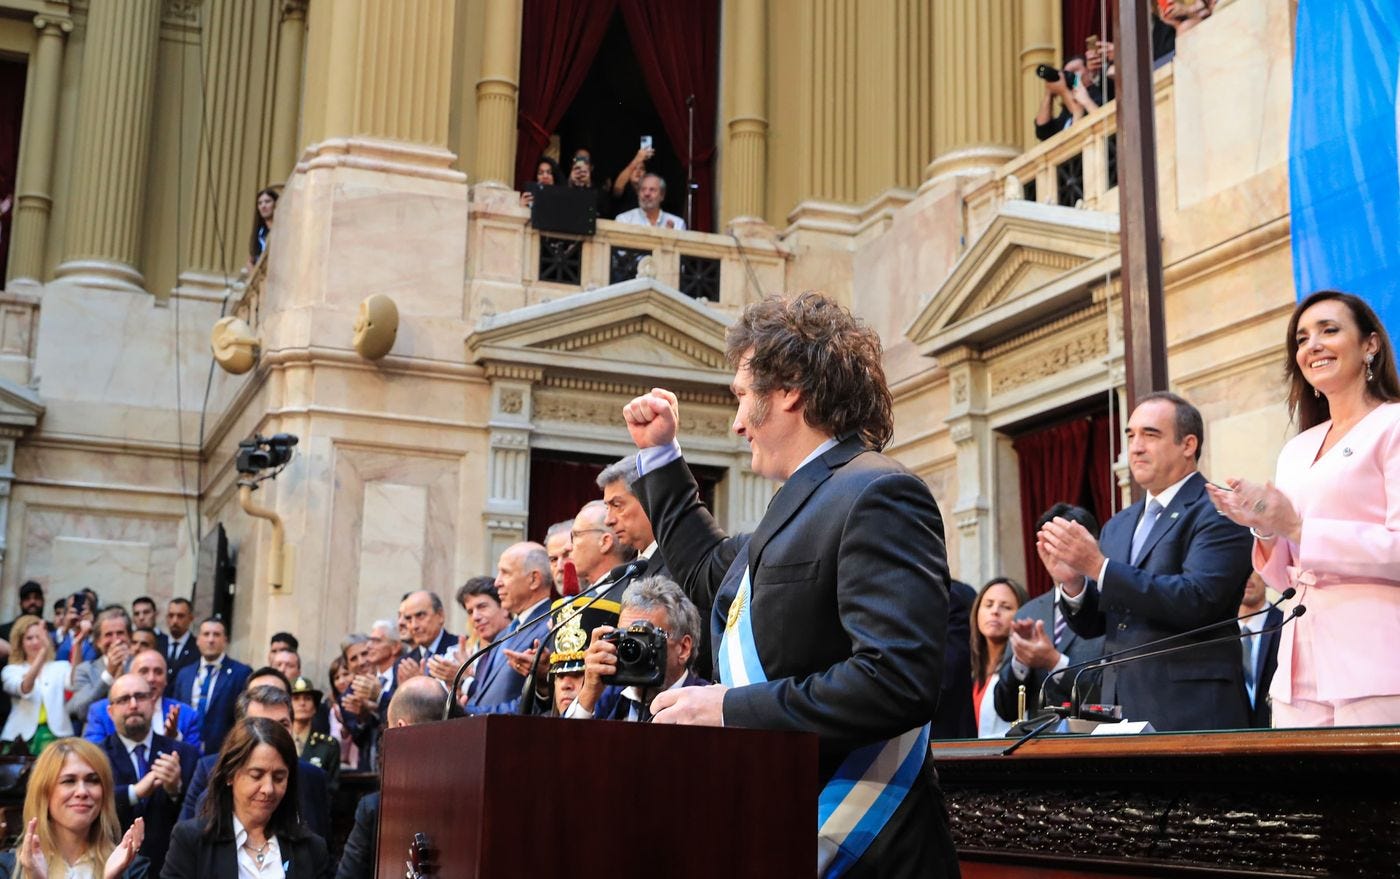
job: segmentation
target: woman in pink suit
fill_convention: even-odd
[[[1271,692],[1275,727],[1318,727],[1400,723],[1400,662],[1395,661],[1400,640],[1400,401],[1394,349],[1375,312],[1357,296],[1322,290],[1301,301],[1290,320],[1287,339],[1290,412],[1301,430],[1281,451],[1274,485],[1230,479],[1230,491],[1208,488],[1219,511],[1254,531],[1254,565],[1273,589],[1297,588],[1292,603],[1306,605],[1307,613],[1283,629]]]

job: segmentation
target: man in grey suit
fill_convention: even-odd
[[[75,729],[81,730],[86,722],[88,711],[93,703],[106,697],[112,682],[123,673],[127,661],[130,657],[131,621],[125,609],[118,606],[103,609],[96,618],[93,628],[96,634],[95,645],[100,653],[98,658],[78,664],[73,676],[73,695],[66,705],[75,722]]]
[[[753,535],[726,536],[703,505],[677,440],[678,399],[664,388],[634,399],[623,409],[642,475],[636,486],[673,577],[702,611],[709,611],[720,685],[665,690],[652,703],[654,722],[717,725],[813,732],[819,736],[818,871],[859,875],[958,876],[944,805],[927,758],[929,727],[938,700],[947,616],[948,573],[941,516],[925,482],[879,452],[892,436],[892,399],[884,379],[878,335],[824,295],[807,292],[791,299],[772,297],[748,306],[729,331],[725,352],[736,371],[732,389],[739,402],[733,430],[750,444],[752,472],[783,483]]]
[[[1201,646],[1169,656],[1127,663],[1103,671],[1101,701],[1122,706],[1125,719],[1150,722],[1157,730],[1230,729],[1249,725],[1239,644],[1204,642],[1239,632],[1234,618],[1251,568],[1252,539],[1248,530],[1219,514],[1205,492],[1206,480],[1197,470],[1203,439],[1203,419],[1194,406],[1174,393],[1156,392],[1143,397],[1131,414],[1126,432],[1130,473],[1147,496],[1116,515],[1106,524],[1098,541],[1080,524],[1059,517],[1046,524],[1037,536],[1055,580],[1061,583],[1070,626],[1082,637],[1105,636],[1104,653],[1128,650],[1217,622],[1222,624],[1175,643]]]
[[[1062,588],[1057,582],[1053,589],[1031,600],[1018,610],[1012,623],[1012,631],[994,691],[995,708],[1002,720],[1019,721],[1019,688],[1025,685],[1027,713],[1033,717],[1041,705],[1058,706],[1069,699],[1071,682],[1068,674],[1055,674],[1071,666],[1102,655],[1103,638],[1082,638],[1069,626],[1067,616],[1057,604]],[[1036,523],[1036,534],[1049,522],[1058,517],[1079,523],[1097,539],[1099,532],[1098,522],[1090,512],[1080,507],[1058,502],[1043,514]],[[1095,702],[1097,690],[1096,686],[1081,695],[1083,701]]]

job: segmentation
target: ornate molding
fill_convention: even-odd
[[[524,405],[524,396],[521,390],[515,389],[507,389],[501,391],[500,398],[500,412],[507,414],[519,414],[523,411]]]
[[[622,426],[621,410],[626,401],[626,396],[600,397],[584,394],[553,391],[540,391],[533,395],[533,415],[536,422],[546,421],[603,426],[620,430]],[[681,406],[679,427],[681,432],[688,435],[726,436],[732,422],[727,414],[693,406]]]
[[[204,0],[164,0],[161,13],[162,24],[184,26],[194,26],[199,24],[199,11]]]
[[[486,378],[493,380],[499,379],[516,380],[534,383],[540,381],[544,374],[542,367],[495,362],[487,362],[484,367]]]
[[[723,354],[684,335],[648,317],[640,317],[555,340],[543,346],[548,350],[573,351],[594,346],[613,340],[636,335],[646,335],[710,368],[723,370],[727,365]]]
[[[986,310],[1008,299],[1014,281],[1029,268],[1039,266],[1059,271],[1068,271],[1086,262],[1085,258],[1057,252],[1030,248],[1021,248],[1010,251],[1007,255],[980,286],[977,294],[959,312],[956,319],[966,318]]]
[[[1034,342],[1048,337],[1068,328],[1106,315],[1107,303],[1097,303],[1062,316],[1025,332],[988,347],[982,354],[984,359],[989,359],[1008,352],[1023,348]]]
[[[629,398],[647,393],[652,389],[648,385],[605,381],[566,374],[551,373],[545,376],[541,383],[543,387],[597,394],[615,395]],[[727,407],[733,405],[734,401],[730,394],[685,390],[675,391],[680,402]]]
[[[993,365],[989,372],[991,393],[995,395],[1007,392],[1039,380],[1053,376],[1069,368],[1108,356],[1108,344],[1106,328],[1094,328],[1087,332],[1022,357],[1010,358]]]

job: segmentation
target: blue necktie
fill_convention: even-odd
[[[136,746],[133,750],[136,763],[138,781],[146,776],[149,770],[149,767],[146,758],[146,745],[143,743]]]
[[[205,673],[204,678],[200,687],[196,709],[201,717],[204,716],[208,698],[211,690],[211,686],[218,667],[211,663],[206,663],[203,668]]]
[[[1146,541],[1163,510],[1162,505],[1154,498],[1148,503],[1145,513],[1140,521],[1134,534],[1131,547],[1130,564],[1136,566],[1140,561],[1141,552]]]

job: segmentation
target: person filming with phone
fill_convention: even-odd
[[[1044,64],[1038,65],[1036,73],[1045,83],[1042,101],[1034,121],[1037,140],[1047,140],[1068,127],[1088,113],[1098,109],[1099,103],[1089,92],[1088,71],[1084,56],[1076,55],[1066,61],[1062,70]],[[1054,105],[1056,98],[1060,103],[1060,111],[1055,114]]]

